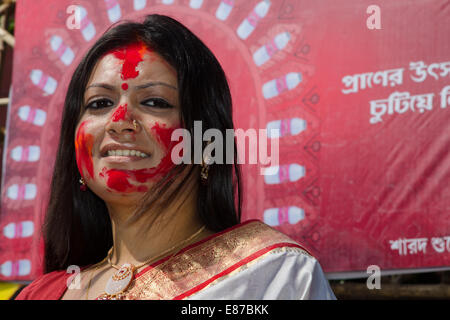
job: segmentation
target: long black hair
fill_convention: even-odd
[[[227,129],[233,129],[231,96],[225,73],[213,54],[198,37],[176,20],[166,16],[154,14],[146,16],[144,22],[121,22],[108,29],[86,54],[74,72],[67,91],[62,118],[60,138],[52,180],[50,197],[43,228],[45,248],[45,272],[65,269],[70,265],[84,266],[95,263],[103,259],[113,244],[111,221],[104,201],[88,189],[84,192],[80,191],[79,184],[80,177],[76,163],[74,139],[77,124],[83,113],[84,92],[94,66],[103,55],[113,50],[137,42],[143,42],[167,61],[177,72],[182,126],[193,134],[195,121],[202,121],[202,131],[212,128],[220,130],[225,138]],[[237,162],[236,146],[234,145],[234,164],[216,164],[210,165],[207,185],[198,184],[197,213],[208,229],[215,231],[221,231],[240,222],[241,212],[241,183],[240,172]],[[187,179],[199,171],[199,165],[194,165],[174,193],[179,193]],[[224,145],[223,155],[227,151]],[[169,202],[174,197],[167,197]]]

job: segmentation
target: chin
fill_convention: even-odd
[[[152,186],[145,185],[133,186],[135,185],[127,186],[129,185],[119,186],[115,186],[115,188],[111,188],[105,184],[100,186],[98,185],[89,187],[95,194],[107,203],[109,202],[113,202],[115,203],[120,202],[124,204],[134,204],[144,197],[147,192]]]

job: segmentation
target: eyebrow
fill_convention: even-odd
[[[173,89],[178,90],[177,87],[171,85],[163,82],[151,82],[138,86],[136,86],[135,89],[140,90],[138,89],[143,89],[154,86],[160,85],[168,87]]]
[[[168,87],[175,90],[178,90],[177,87],[171,85],[163,82],[150,82],[145,84],[133,87],[137,90],[142,89],[143,89],[154,86],[156,86],[160,85]],[[100,87],[109,90],[114,91],[114,86],[108,84],[102,83],[95,83],[90,85],[85,89],[87,90],[92,87]]]

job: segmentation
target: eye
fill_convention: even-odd
[[[142,102],[142,104],[146,106],[158,108],[163,109],[175,108],[173,106],[163,99],[159,98],[152,98]]]
[[[103,98],[102,99],[98,99],[93,101],[88,104],[87,104],[86,108],[99,109],[105,108],[108,107],[113,106],[114,104],[111,100]]]

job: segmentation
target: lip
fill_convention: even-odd
[[[143,160],[148,160],[149,158],[150,157],[145,158],[133,156],[107,156],[102,159],[108,163],[120,163],[135,162]]]
[[[107,158],[113,160],[113,159],[122,162],[131,160],[131,159],[135,161],[150,158],[152,154],[148,151],[140,147],[133,145],[125,144],[127,145],[121,144],[111,143],[104,146],[100,149],[100,154],[102,158]],[[112,151],[113,150],[135,150],[146,154],[149,157],[144,158],[137,156],[108,156],[108,151]]]

